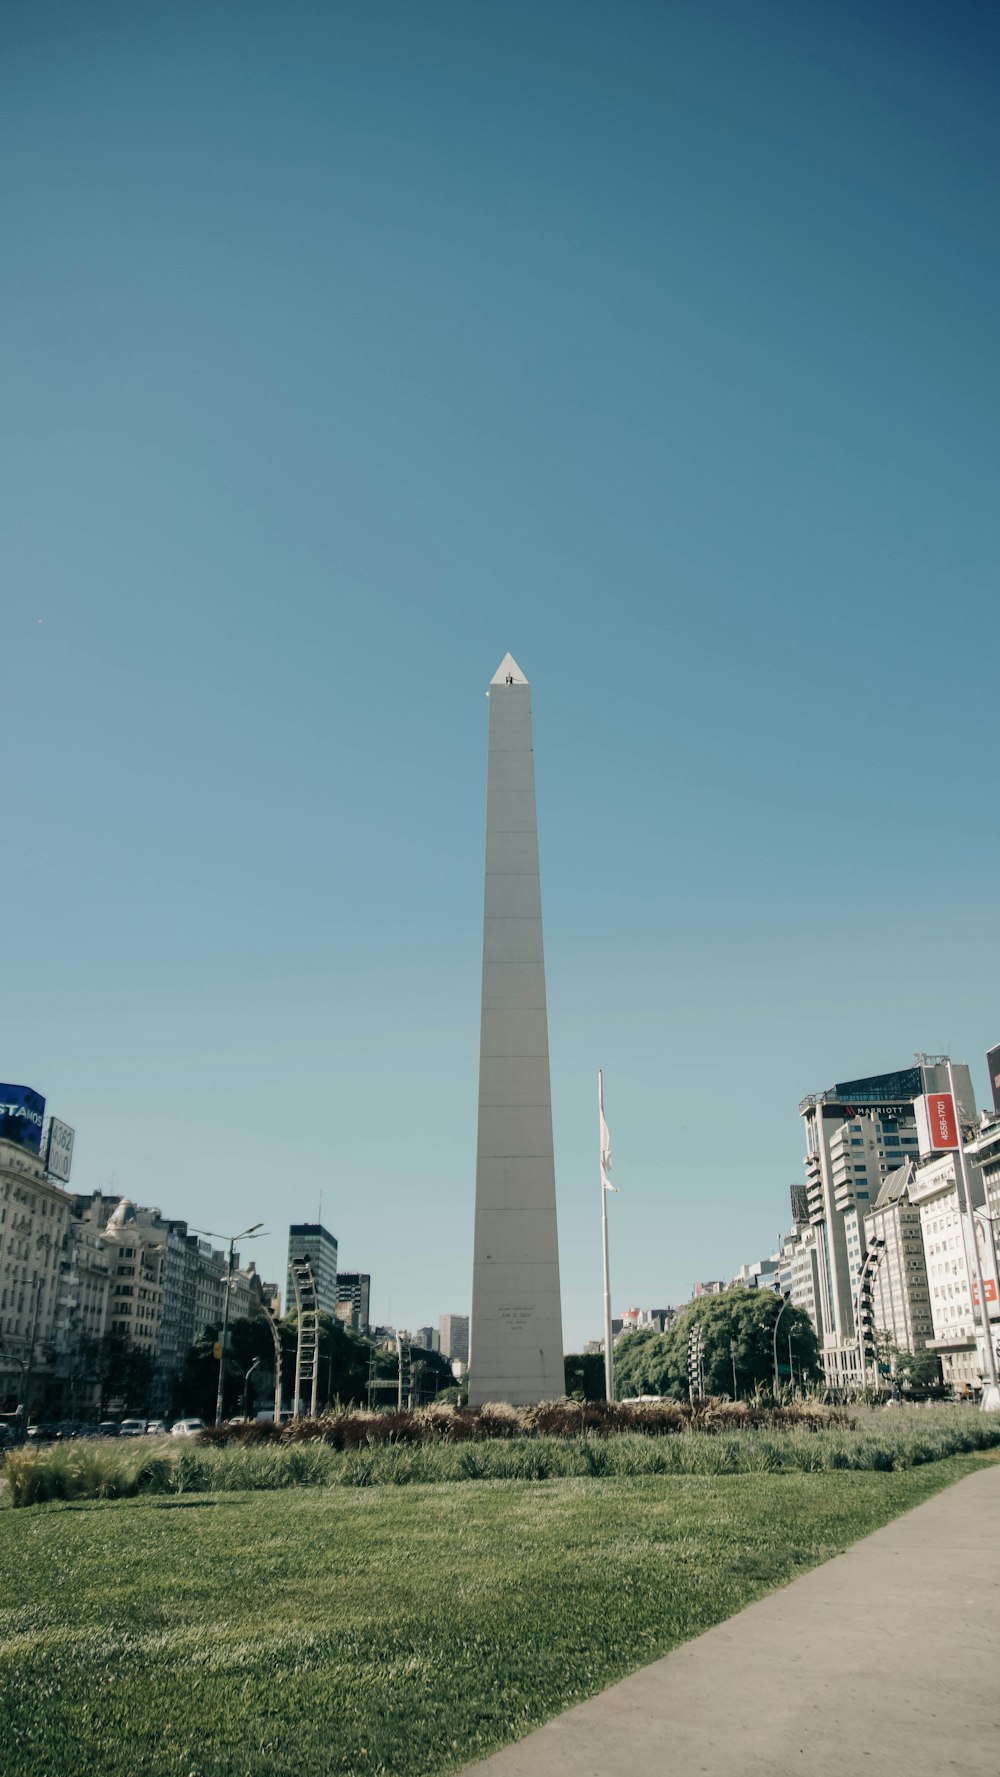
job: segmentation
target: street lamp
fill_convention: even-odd
[[[243,1411],[245,1418],[248,1414],[249,1396],[249,1382],[251,1377],[259,1366],[261,1361],[259,1357],[255,1357],[245,1373],[244,1381],[243,1404]]]
[[[783,1314],[790,1305],[791,1298],[786,1295],[775,1321],[773,1331],[773,1391],[776,1399],[778,1394],[780,1384],[779,1378],[777,1348],[778,1330]]]
[[[237,1242],[245,1239],[263,1237],[256,1232],[264,1226],[261,1221],[230,1237],[213,1231],[192,1229],[193,1233],[224,1241],[228,1238],[228,1263],[226,1277],[222,1280],[226,1285],[223,1309],[223,1320],[219,1351],[219,1372],[217,1392],[215,1422],[216,1426],[222,1424],[223,1404],[223,1385],[230,1301],[234,1266],[234,1249]]]

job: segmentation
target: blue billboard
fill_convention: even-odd
[[[0,1084],[0,1140],[6,1140],[36,1155],[40,1153],[46,1099],[32,1089],[23,1085]]]

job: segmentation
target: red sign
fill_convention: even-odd
[[[953,1098],[950,1093],[927,1094],[926,1100],[928,1120],[933,1147],[937,1150],[959,1149],[958,1129]]]

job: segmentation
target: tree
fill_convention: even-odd
[[[744,1397],[760,1386],[771,1386],[773,1378],[775,1324],[781,1314],[778,1342],[779,1375],[788,1376],[789,1338],[794,1372],[806,1383],[820,1376],[820,1361],[814,1328],[806,1313],[770,1290],[736,1287],[688,1304],[663,1336],[647,1330],[624,1336],[616,1350],[616,1391],[619,1399],[640,1394],[660,1394],[679,1399],[687,1397],[689,1386],[687,1364],[689,1334],[697,1324],[704,1344],[703,1373],[706,1394],[733,1396],[735,1364],[737,1396]]]
[[[565,1392],[568,1398],[583,1401],[599,1401],[605,1399],[605,1369],[603,1352],[566,1355],[564,1360],[565,1380]]]
[[[937,1354],[926,1349],[902,1353],[896,1368],[906,1386],[931,1387],[940,1384],[942,1379],[940,1361]]]
[[[415,1405],[431,1404],[438,1399],[443,1391],[452,1387],[455,1381],[449,1359],[439,1352],[416,1346],[410,1348],[410,1373],[412,1394]]]
[[[97,1348],[95,1368],[99,1391],[99,1417],[103,1419],[112,1401],[119,1403],[122,1409],[132,1408],[138,1410],[146,1407],[153,1376],[153,1361],[150,1354],[132,1344],[120,1334],[108,1332],[102,1337]]]
[[[259,1361],[258,1399],[265,1376],[273,1378],[274,1356],[273,1340],[267,1322],[261,1317],[235,1319],[229,1323],[223,1397],[223,1418],[243,1411],[244,1378],[255,1358]],[[173,1391],[173,1410],[175,1414],[200,1417],[210,1424],[215,1420],[220,1360],[215,1356],[215,1347],[221,1336],[221,1325],[209,1325],[188,1352]],[[287,1359],[283,1375],[288,1376]]]

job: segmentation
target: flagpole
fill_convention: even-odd
[[[605,1381],[606,1399],[611,1403],[615,1398],[614,1367],[609,1257],[607,1197],[610,1187],[606,1174],[606,1165],[610,1163],[610,1152],[606,1144],[606,1129],[603,1104],[603,1073],[599,1070],[598,1082],[601,1141],[601,1155],[600,1178],[602,1209],[602,1237],[603,1253],[605,1346]]]

